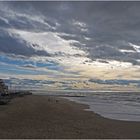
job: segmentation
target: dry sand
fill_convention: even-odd
[[[54,138],[52,139],[70,138],[74,139],[79,138],[108,138],[140,138],[140,122],[129,122],[113,120],[104,118],[93,112],[86,111],[82,110],[89,107],[88,106],[79,104],[63,99],[53,97],[43,96],[31,95],[23,97],[16,98],[9,104],[4,106],[0,106],[0,139],[5,138],[12,138],[16,139],[25,138],[34,138],[32,139],[41,138]]]

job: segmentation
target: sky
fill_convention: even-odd
[[[4,79],[9,86],[20,89],[28,89],[57,90],[115,90],[140,91],[140,11],[140,1],[131,2],[133,1],[90,1],[86,2],[82,1],[72,1],[74,2],[62,1],[53,2],[45,1],[41,2],[37,1],[12,2],[9,1],[5,2],[0,2],[0,78]]]

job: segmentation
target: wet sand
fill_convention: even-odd
[[[56,97],[42,96],[28,95],[30,96],[19,97],[14,99],[7,105],[0,105],[0,139],[5,138],[12,138],[17,139],[26,138],[38,139],[47,138],[60,139],[64,138],[66,139],[70,138],[72,139],[81,138],[85,139],[86,138],[93,138],[91,139],[100,138],[140,138],[140,122],[134,122],[120,121],[108,119],[104,118],[97,114],[93,112],[83,110],[89,107],[88,106],[80,104],[75,103],[61,98]]]

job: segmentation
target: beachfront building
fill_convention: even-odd
[[[2,79],[0,79],[0,95],[3,94],[8,94],[8,85],[7,87]]]

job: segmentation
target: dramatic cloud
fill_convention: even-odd
[[[109,85],[111,86],[120,85],[128,86],[132,84],[137,88],[134,84],[140,84],[135,81],[140,79],[140,38],[139,40],[140,32],[139,30],[140,26],[140,2],[107,1],[69,2],[50,2],[46,1],[42,2],[32,1],[14,2],[10,2],[0,2],[0,75],[6,78],[12,79],[14,81],[18,81],[17,79],[21,80],[25,84],[26,82],[35,84],[33,80],[42,80],[40,81],[35,81],[38,86],[44,85],[58,89],[95,89],[92,84]],[[8,76],[13,73],[13,78]],[[42,83],[43,79],[46,83]],[[89,81],[84,83],[83,81]],[[49,81],[47,84],[46,80]],[[16,80],[13,79],[14,76]]]

